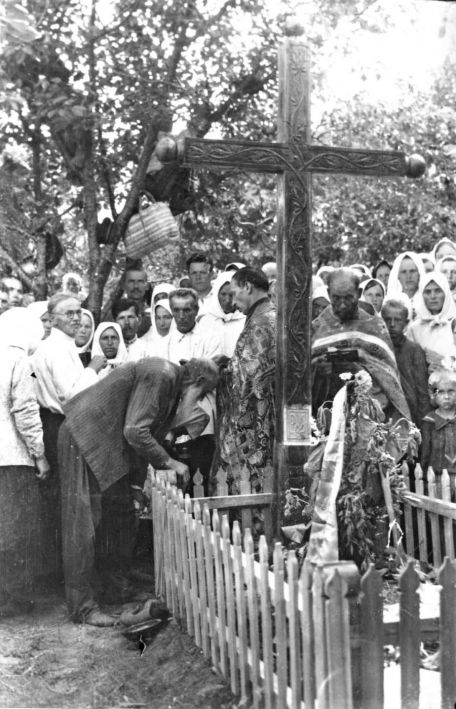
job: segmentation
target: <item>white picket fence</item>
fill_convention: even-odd
[[[299,574],[297,557],[292,550],[286,556],[281,545],[276,543],[271,557],[265,538],[261,536],[257,555],[249,528],[244,530],[243,539],[237,521],[230,530],[227,515],[221,521],[217,510],[210,511],[175,489],[154,478],[152,482],[152,509],[156,591],[197,645],[228,682],[233,693],[255,708],[278,709],[384,709],[384,643],[392,643],[400,647],[400,705],[402,709],[417,709],[420,696],[420,646],[421,640],[419,578],[411,561],[399,578],[400,604],[397,622],[383,623],[382,577],[372,566],[361,580],[353,562],[345,562],[317,567],[305,562]],[[453,708],[456,698],[456,673],[453,666],[456,655],[456,565],[447,559],[439,573],[440,593],[440,617],[437,628],[442,654],[441,697],[435,696],[435,707]]]
[[[415,492],[408,490],[403,493],[405,538],[407,554],[423,562],[430,563],[436,568],[440,567],[445,556],[455,559],[455,539],[456,504],[451,501],[455,494],[455,484],[454,475],[450,476],[446,469],[440,475],[436,475],[430,466],[425,474],[418,464],[415,468]],[[404,480],[408,482],[408,468],[404,463]]]

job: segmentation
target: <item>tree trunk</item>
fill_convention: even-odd
[[[36,214],[36,223],[41,225],[44,212],[42,185],[41,148],[41,140],[40,125],[38,122],[31,138],[32,142],[32,160],[33,182],[33,190],[35,202]],[[48,276],[46,264],[46,234],[43,226],[37,228],[36,255],[37,274],[34,287],[34,293],[38,300],[44,300],[47,298],[48,284]]]

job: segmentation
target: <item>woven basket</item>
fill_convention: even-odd
[[[178,226],[171,212],[167,203],[159,202],[154,203],[149,203],[145,208],[140,208],[139,213],[131,217],[129,223],[125,238],[126,255],[131,258],[138,258],[146,255],[162,247],[167,246],[178,238],[179,234]]]

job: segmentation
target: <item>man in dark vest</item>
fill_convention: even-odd
[[[100,611],[93,582],[95,565],[104,584],[110,584],[110,574],[122,571],[129,563],[128,541],[130,537],[128,528],[130,492],[131,481],[128,474],[136,455],[144,462],[144,473],[148,462],[158,469],[170,469],[188,481],[189,471],[185,464],[170,457],[161,444],[169,430],[187,432],[192,438],[198,436],[207,424],[208,416],[199,408],[198,401],[218,383],[218,367],[210,360],[193,359],[182,367],[158,358],[148,358],[137,362],[130,362],[118,368],[98,383],[72,398],[64,408],[66,418],[59,433],[59,461],[61,468],[63,558],[66,598],[72,620],[99,626],[114,625],[116,619]],[[99,554],[99,541],[103,541],[103,554]]]

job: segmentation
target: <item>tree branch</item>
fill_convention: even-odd
[[[0,256],[10,265],[13,270],[18,276],[23,283],[34,293],[35,289],[33,282],[27,274],[22,268],[8,252],[0,244]]]
[[[111,241],[104,247],[95,275],[95,280],[97,284],[97,290],[100,295],[99,307],[101,307],[101,296],[115,260],[115,256],[120,240],[125,236],[129,221],[137,205],[145,181],[148,165],[158,137],[158,133],[162,130],[171,130],[169,115],[158,115],[149,123],[139,161],[131,182],[131,186],[123,208],[115,221],[111,231]],[[168,124],[166,129],[166,121]]]

